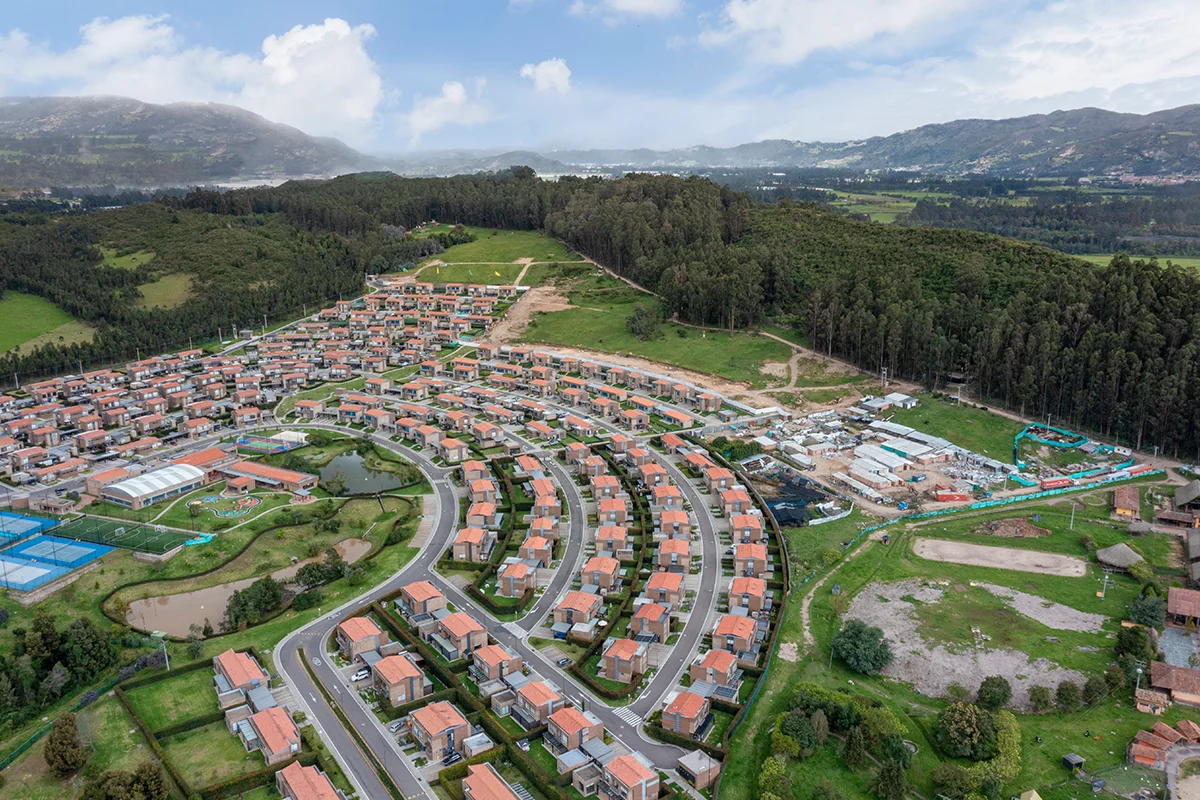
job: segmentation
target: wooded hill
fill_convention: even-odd
[[[793,318],[817,348],[873,371],[887,365],[892,375],[935,385],[953,372],[965,373],[982,395],[1034,417],[1050,413],[1065,424],[1100,430],[1135,445],[1159,444],[1168,454],[1200,451],[1200,282],[1193,273],[1120,258],[1100,268],[1051,250],[981,233],[871,225],[816,206],[753,207],[746,197],[701,179],[637,175],[614,181],[571,178],[542,182],[529,169],[517,168],[496,174],[419,180],[374,173],[223,193],[207,192],[162,201],[163,208],[242,226],[287,224],[304,242],[304,262],[271,288],[229,294],[216,283],[180,309],[179,321],[153,323],[154,336],[133,334],[150,323],[119,304],[108,318],[119,333],[98,335],[97,343],[172,339],[190,329],[192,319],[228,317],[220,302],[271,315],[325,290],[327,299],[360,280],[365,269],[386,266],[389,241],[379,226],[412,227],[427,220],[516,229],[545,229],[574,248],[662,296],[662,312],[692,323],[742,328],[772,318]],[[38,237],[46,270],[66,257],[92,271],[85,281],[113,280],[88,260],[90,241],[104,239],[105,214],[99,214],[84,232],[65,224]],[[23,260],[9,262],[4,280],[42,294],[32,282],[15,284]],[[0,372],[24,366],[10,356],[0,362]]]

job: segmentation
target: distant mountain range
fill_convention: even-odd
[[[382,162],[356,151],[336,139],[312,137],[295,128],[273,122],[239,107],[217,104],[178,103],[159,105],[121,97],[0,98],[0,186],[174,186],[213,182],[277,180],[290,177],[319,176],[383,168]]]
[[[406,175],[441,175],[499,170],[523,164],[544,175],[571,173],[620,174],[634,169],[685,173],[718,169],[781,168],[840,168],[856,170],[916,170],[951,175],[967,173],[1036,176],[1075,176],[1130,173],[1145,176],[1200,175],[1200,104],[1142,115],[1124,114],[1089,108],[1000,120],[961,120],[858,141],[832,143],[768,140],[724,148],[701,146],[670,150],[628,149],[509,151],[502,149],[435,151],[392,157],[365,155],[334,139],[315,137],[231,105],[184,103],[158,105],[120,97],[55,97],[47,98],[0,98],[0,187],[108,185],[150,187],[211,183],[272,182],[293,178],[387,169]]]

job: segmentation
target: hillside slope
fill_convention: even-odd
[[[301,176],[324,176],[378,167],[378,162],[333,139],[312,137],[293,127],[275,123],[241,108],[217,104],[178,103],[158,105],[120,97],[63,97],[0,98],[0,186],[83,185],[158,186],[251,179],[275,180]]]

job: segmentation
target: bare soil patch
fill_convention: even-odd
[[[576,308],[554,284],[546,284],[527,291],[509,308],[504,317],[489,330],[483,340],[491,343],[502,344],[516,340],[527,330],[530,321],[535,313],[560,311]]]
[[[1006,599],[1014,610],[1048,627],[1058,630],[1073,631],[1089,633],[1099,633],[1106,618],[1104,615],[1085,612],[1033,595],[1002,586],[980,582],[974,584],[996,596]]]
[[[917,603],[931,604],[941,602],[946,594],[942,587],[918,580],[907,580],[894,583],[873,583],[865,587],[852,602],[846,618],[858,619],[882,629],[892,648],[895,657],[893,663],[883,670],[884,675],[911,685],[917,692],[934,697],[943,696],[950,684],[959,683],[973,694],[978,688],[984,676],[1003,675],[1013,685],[1013,705],[1023,708],[1029,705],[1028,690],[1035,685],[1055,686],[1063,680],[1084,681],[1087,677],[1078,671],[1065,669],[1044,658],[1032,659],[1020,650],[983,648],[956,652],[927,640],[918,633]]]
[[[798,644],[793,642],[781,643],[778,653],[779,657],[783,660],[789,662],[794,662],[798,660],[799,656],[799,651]]]
[[[977,545],[947,540],[920,538],[913,541],[913,552],[918,556],[935,561],[1053,575],[1063,577],[1082,577],[1086,572],[1086,563],[1081,559],[1063,555],[1001,547]]]
[[[1051,531],[1034,525],[1029,520],[1022,518],[1010,518],[984,524],[976,528],[975,532],[986,535],[1004,538],[1036,538],[1050,535]]]
[[[766,361],[760,367],[760,373],[768,376],[782,379],[790,377],[790,369],[789,364],[782,362],[778,362]]]

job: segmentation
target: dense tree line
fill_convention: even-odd
[[[1157,252],[1180,255],[1200,253],[1200,196],[1106,198],[1073,190],[1034,194],[1029,203],[1019,204],[1002,200],[971,200],[955,198],[948,200],[920,199],[913,210],[899,220],[899,224],[975,230],[1041,243],[1071,253]]]

